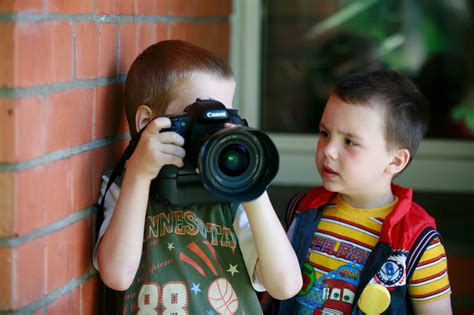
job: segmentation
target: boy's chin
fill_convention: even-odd
[[[336,193],[340,191],[341,190],[337,187],[338,186],[328,181],[323,180],[323,187],[328,191],[332,192],[336,192]]]

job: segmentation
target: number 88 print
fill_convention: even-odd
[[[161,289],[158,283],[147,283],[142,286],[139,293],[138,300],[139,315],[152,315],[157,314],[168,315],[175,315],[188,314],[187,308],[189,297],[185,283],[173,282],[168,282],[163,284],[162,292],[160,292]],[[159,314],[159,304],[161,304],[163,308],[163,312]]]
[[[160,292],[161,288],[159,284],[155,283],[147,283],[142,286],[138,298],[138,315],[150,315],[159,314],[163,315],[174,314],[172,315],[189,314],[188,310],[189,294],[186,285],[182,282],[167,282],[162,285],[162,292]],[[239,304],[237,296],[231,284],[224,278],[219,278],[212,282],[208,291],[208,300],[210,304],[218,314],[233,315],[238,309]],[[159,311],[159,305],[161,305],[163,310],[161,314]]]

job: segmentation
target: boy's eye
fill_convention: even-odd
[[[329,133],[328,132],[324,130],[320,130],[320,136],[325,138],[329,137]]]
[[[345,144],[349,146],[355,146],[358,144],[356,143],[350,139],[345,139]]]

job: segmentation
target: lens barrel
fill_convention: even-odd
[[[246,127],[225,128],[216,132],[201,145],[198,161],[202,182],[206,189],[224,199],[229,201],[242,202],[253,200],[260,196],[266,189],[277,173],[279,165],[279,158],[277,149],[271,139],[263,132],[256,129]]]
[[[243,174],[248,168],[250,164],[250,156],[249,151],[244,145],[240,144],[230,144],[221,151],[219,155],[219,167],[225,175],[232,176],[239,176]]]

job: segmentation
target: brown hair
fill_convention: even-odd
[[[413,159],[420,143],[428,128],[429,116],[429,102],[412,81],[400,73],[392,70],[379,70],[373,72],[353,74],[348,75],[341,79],[337,84],[334,93],[345,102],[355,105],[370,106],[379,107],[385,114],[385,132],[384,136],[387,144],[388,149],[404,148],[409,150],[410,154],[410,161]]]
[[[140,105],[147,105],[153,110],[154,114],[160,115],[164,113],[168,104],[175,98],[176,88],[184,81],[195,73],[204,73],[212,75],[219,79],[233,79],[233,74],[228,64],[220,58],[209,51],[185,41],[177,40],[167,40],[159,42],[148,47],[135,59],[128,71],[125,88],[125,109],[130,131],[132,136],[136,133],[135,122],[135,117],[137,109]]]

